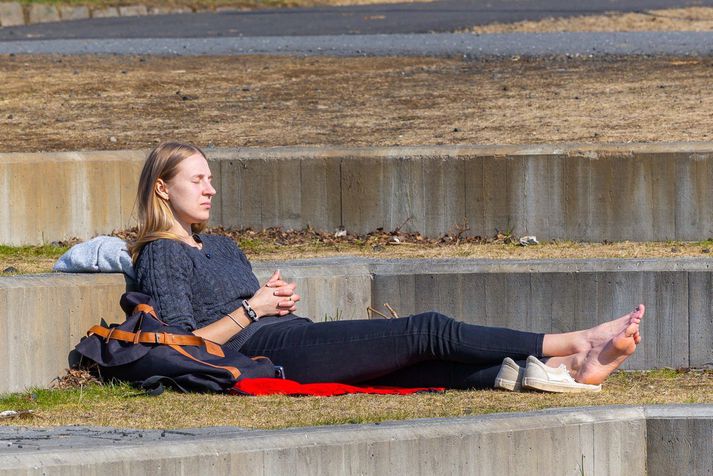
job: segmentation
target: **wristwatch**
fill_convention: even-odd
[[[247,300],[243,300],[242,302],[242,306],[244,309],[248,317],[252,322],[256,322],[260,319],[252,308]]]

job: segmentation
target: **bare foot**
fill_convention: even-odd
[[[604,346],[615,337],[620,334],[632,324],[639,324],[645,313],[645,306],[641,303],[630,313],[613,320],[604,323],[585,331],[585,337],[587,341],[587,348],[580,350],[589,350]]]
[[[587,353],[595,349],[601,350],[607,343],[622,332],[630,325],[640,323],[645,311],[645,306],[641,304],[630,313],[613,320],[604,323],[589,329],[567,333],[555,334],[545,334],[543,342],[543,355],[549,357],[561,356],[562,357],[570,356],[574,354]]]
[[[634,320],[621,332],[610,340],[602,348],[594,348],[588,353],[575,378],[576,382],[591,384],[600,384],[630,356],[635,352],[637,344],[642,340],[639,331],[639,323],[640,319]]]

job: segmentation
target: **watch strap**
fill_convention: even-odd
[[[259,318],[256,313],[252,308],[247,300],[243,300],[242,302],[242,306],[246,313],[248,317],[251,321],[255,322],[259,320]]]

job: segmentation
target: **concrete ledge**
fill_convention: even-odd
[[[709,451],[691,454],[690,442],[696,442],[696,449],[709,449],[713,438],[713,405],[681,405],[654,407],[613,407],[560,409],[528,413],[491,415],[487,416],[294,429],[274,431],[251,431],[234,428],[199,429],[170,432],[126,430],[121,437],[115,429],[80,428],[36,429],[0,428],[0,438],[14,443],[0,450],[0,475],[56,474],[61,475],[92,474],[310,474],[320,475],[365,474],[405,475],[420,474],[529,475],[534,474],[567,475],[576,474],[667,475],[709,474],[713,469],[713,453]],[[660,425],[674,425],[662,446]],[[666,456],[665,465],[659,465],[663,451]]]
[[[48,4],[34,3],[29,6],[28,23],[40,23],[55,22],[60,20],[60,15],[56,6]]]
[[[364,233],[379,228],[421,232],[428,236],[439,236],[467,222],[470,235],[492,236],[496,230],[513,230],[516,235],[534,234],[541,239],[562,239],[588,241],[622,241],[700,240],[713,237],[713,143],[707,143],[533,146],[456,146],[376,148],[292,148],[208,149],[217,188],[212,218],[214,226],[263,228],[275,226],[300,229],[308,225],[328,231],[342,225],[351,232]],[[49,242],[75,236],[84,239],[130,225],[137,180],[146,151],[117,151],[37,154],[0,154],[0,189],[9,197],[25,197],[21,202],[0,207],[0,243],[16,245]]]
[[[91,236],[129,227],[135,200],[138,179],[146,153],[138,152],[63,153],[57,154],[0,154],[0,192],[3,203],[0,207],[0,244],[25,244],[45,243],[75,236],[85,239]],[[9,197],[17,197],[12,206]]]
[[[647,465],[650,475],[688,474],[693,475],[713,474],[713,416],[710,405],[694,406],[690,405],[645,407],[644,411],[646,419],[647,431]]]
[[[78,20],[90,18],[97,18],[139,16],[143,16],[151,14],[164,14],[193,13],[192,9],[185,7],[155,7],[149,8],[145,5],[141,4],[101,8],[90,8],[86,6],[76,6],[69,4],[50,5],[38,4],[23,5],[17,2],[0,1],[0,26],[19,26],[29,24],[52,22],[63,20]]]
[[[17,26],[25,24],[24,12],[21,4],[17,2],[0,2],[0,26]]]
[[[644,342],[638,352],[624,364],[624,369],[646,369],[664,367],[713,367],[713,304],[710,294],[713,277],[713,260],[666,260],[521,261],[501,262],[477,260],[373,260],[342,257],[277,263],[256,262],[254,266],[258,278],[263,282],[278,266],[286,278],[296,281],[303,300],[298,314],[317,320],[366,318],[366,307],[371,304],[379,310],[388,301],[402,316],[434,309],[468,323],[510,327],[537,332],[563,332],[590,327],[630,311],[640,301],[648,306],[642,333]],[[124,320],[117,302],[127,286],[122,274],[52,274],[34,276],[0,277],[0,368],[0,392],[18,391],[30,386],[46,386],[67,367],[67,355],[88,328],[103,318],[109,322]]]
[[[118,298],[126,287],[123,275],[35,275],[37,276],[0,277],[0,392],[16,391],[31,386],[47,386],[68,367],[67,358],[69,352],[92,325],[99,323],[102,318],[109,322],[120,322],[125,319],[118,305]]]

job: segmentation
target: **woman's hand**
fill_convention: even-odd
[[[297,302],[302,298],[294,292],[296,287],[296,283],[288,283],[282,280],[278,269],[267,282],[265,286],[261,287],[249,301],[250,305],[259,317],[276,315],[283,316],[295,311]]]
[[[279,271],[276,271],[265,286],[261,287],[248,301],[258,317],[278,315],[283,316],[296,310],[296,304],[300,299],[299,295],[294,294],[296,285],[282,281]],[[228,316],[193,331],[193,334],[223,345],[238,332],[245,327],[234,320],[236,318]],[[238,319],[248,319],[243,308],[239,307],[233,312],[241,314]]]

